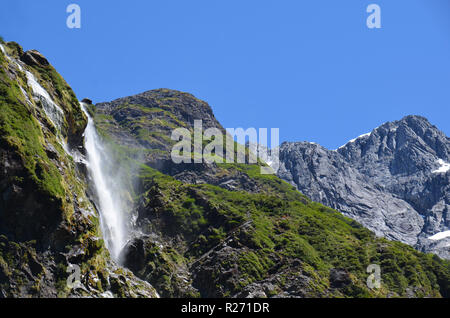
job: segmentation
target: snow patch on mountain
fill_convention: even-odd
[[[450,169],[450,164],[445,162],[444,160],[440,159],[439,158],[438,162],[440,165],[440,167],[436,170],[435,170],[431,172],[436,174],[440,173],[445,173],[449,171]]]
[[[428,239],[433,240],[441,240],[447,237],[450,237],[450,231],[443,231],[445,232],[440,232],[429,237]]]
[[[351,143],[353,143],[359,139],[368,137],[372,134],[371,133],[371,132],[364,134],[363,134],[359,136],[356,138],[352,139],[345,144],[338,148],[339,149],[343,148],[347,145]]]

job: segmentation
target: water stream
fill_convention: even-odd
[[[86,109],[86,105],[81,102],[81,106],[88,119],[88,123],[84,135],[87,154],[87,165],[92,184],[97,196],[96,204],[100,214],[100,223],[106,246],[110,252],[114,260],[119,261],[120,252],[126,243],[126,224],[124,217],[123,204],[119,193],[114,193],[114,189],[118,189],[117,185],[114,185],[115,180],[108,168],[110,157],[103,143],[96,130],[94,122],[92,118]]]

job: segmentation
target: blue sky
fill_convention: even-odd
[[[270,1],[204,0],[112,1],[98,0],[46,1],[16,0],[3,3],[0,13],[0,33],[6,40],[19,42],[25,49],[36,49],[43,53],[71,85],[79,98],[89,97],[97,103],[162,87],[189,92],[209,103],[220,122],[226,127],[280,128],[280,141],[313,141],[332,149],[359,135],[367,132],[387,121],[399,119],[408,114],[423,115],[450,136],[450,0],[378,0],[366,1],[350,0]],[[66,6],[76,2],[82,9],[82,27],[78,30],[66,28]],[[382,29],[366,28],[366,8],[371,2],[381,6]]]

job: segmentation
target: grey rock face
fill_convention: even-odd
[[[430,239],[433,235],[450,230],[450,171],[448,164],[450,160],[450,139],[424,118],[417,116],[408,116],[399,121],[386,123],[367,134],[359,137],[336,150],[329,150],[319,145],[307,142],[283,143],[280,148],[280,168],[277,175],[295,186],[302,192],[314,200],[336,209],[366,226],[380,236],[406,243],[422,251],[435,253],[444,258],[450,258],[450,237],[439,239]]]

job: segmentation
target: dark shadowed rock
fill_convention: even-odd
[[[85,98],[81,101],[84,103],[90,105],[92,105],[92,100],[88,99],[89,98]]]
[[[343,269],[334,268],[330,270],[330,283],[331,287],[336,288],[342,288],[352,283],[349,273],[344,269]]]
[[[31,51],[26,51],[20,58],[22,61],[28,65],[33,66],[48,66],[49,64],[48,60],[39,52],[35,50],[29,50]]]
[[[144,267],[145,263],[145,258],[144,241],[139,238],[135,238],[128,243],[124,248],[122,252],[121,258],[125,267],[132,269],[130,270],[134,271],[139,271]]]

